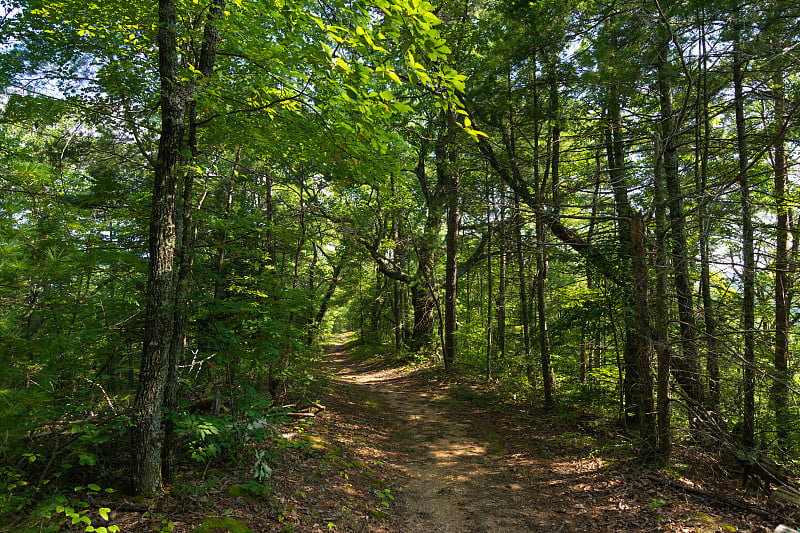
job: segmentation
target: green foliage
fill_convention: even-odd
[[[69,498],[57,492],[52,496],[47,498],[37,504],[31,511],[26,521],[19,521],[23,518],[18,515],[15,521],[17,526],[26,530],[49,531],[61,531],[64,526],[71,530],[75,528],[86,533],[113,533],[121,531],[118,525],[108,524],[111,519],[111,509],[103,507],[93,511],[88,502],[81,498]],[[97,496],[100,492],[112,493],[113,489],[108,488],[104,489],[95,484],[90,484],[86,487],[80,486],[74,488],[74,493],[82,493],[89,497]],[[106,525],[94,525],[99,522]],[[25,503],[33,503],[32,499]]]
[[[198,415],[190,413],[175,420],[179,433],[188,440],[188,450],[191,458],[197,462],[206,463],[217,457],[226,450],[231,450],[234,446],[239,437],[225,418],[211,415]]]
[[[247,433],[265,436],[278,413],[271,404],[284,396],[313,398],[318,386],[319,342],[329,331],[354,330],[363,344],[356,352],[408,364],[439,363],[438,338],[410,354],[393,342],[408,339],[414,320],[410,289],[427,283],[436,306],[433,331],[442,328],[444,190],[459,196],[461,265],[479,246],[487,246],[458,282],[458,369],[491,379],[502,397],[533,399],[541,387],[539,354],[548,346],[560,398],[611,414],[619,405],[629,286],[604,279],[580,254],[588,249],[604,260],[605,272],[625,281],[628,258],[620,240],[622,214],[611,181],[610,99],[614,89],[620,101],[622,168],[630,206],[645,213],[648,253],[656,246],[653,136],[659,102],[654,96],[654,26],[640,23],[662,18],[648,5],[509,0],[489,5],[439,6],[420,0],[333,2],[233,0],[216,23],[221,49],[214,72],[200,80],[198,64],[208,5],[180,0],[177,42],[182,61],[179,80],[196,106],[198,142],[180,172],[195,179],[185,210],[193,215],[194,234],[185,360],[179,363],[181,408],[167,414],[178,426],[180,441],[194,460],[205,463],[240,448]],[[118,414],[130,406],[137,377],[146,286],[146,264],[152,169],[158,144],[159,90],[155,3],[24,0],[7,4],[16,10],[1,22],[0,79],[5,82],[0,105],[0,408],[0,457],[3,467],[2,513],[22,512],[44,496],[25,482],[44,461],[84,472],[106,472],[105,449],[127,429]],[[708,232],[712,251],[711,289],[723,378],[721,410],[732,426],[740,417],[741,300],[739,195],[728,183],[735,173],[728,56],[720,55],[704,79],[702,71],[695,25],[729,26],[723,3],[697,13],[693,5],[660,6],[674,31],[667,70],[677,103],[683,102],[678,154],[690,249]],[[774,220],[771,155],[780,118],[769,117],[774,98],[765,90],[747,94],[748,141],[759,158],[751,168],[759,245],[757,367],[766,370],[757,392],[758,424],[765,448],[773,442],[772,352]],[[743,5],[749,62],[748,85],[772,88],[775,72],[783,75],[790,101],[797,100],[796,27]],[[584,242],[577,252],[537,225],[552,215]],[[516,213],[503,169],[514,170],[519,193],[541,194],[541,205],[525,205]],[[709,81],[710,146],[702,146],[701,81]],[[52,434],[69,427],[70,445],[53,450],[50,439],[27,440],[31,434]],[[225,403],[226,412],[207,414],[187,410],[210,397]],[[62,501],[60,514],[86,526],[86,509]],[[681,340],[673,295],[668,295],[671,345]],[[713,186],[701,191],[699,159],[706,150]],[[270,468],[262,451],[253,465],[255,481],[266,482]],[[729,48],[729,31],[708,34],[713,53]],[[554,126],[561,129],[559,182],[555,182]],[[533,283],[546,275],[542,308],[536,308]],[[455,193],[439,178],[452,170],[462,179]],[[537,272],[535,253],[544,248],[548,264]],[[785,446],[798,448],[800,432],[794,431]],[[458,130],[450,136],[442,116],[453,120]],[[385,259],[380,269],[365,243]],[[790,332],[791,353],[798,352],[796,331]],[[699,335],[701,358],[711,346]],[[487,146],[497,150],[496,166],[487,155]],[[536,335],[540,317],[547,343]],[[711,214],[700,228],[701,207]],[[797,137],[789,120],[786,138]],[[507,322],[497,323],[503,305]]]
[[[232,485],[227,488],[226,491],[230,496],[244,498],[248,500],[252,500],[257,498],[261,498],[269,494],[271,488],[267,483],[251,480],[249,483],[243,484]]]
[[[252,469],[252,474],[256,481],[260,483],[266,483],[271,476],[273,470],[269,465],[265,457],[266,453],[264,450],[257,450],[255,453],[255,460]]]
[[[88,507],[88,503],[84,502],[77,502],[74,507],[67,505],[57,505],[55,508],[55,514],[64,514],[66,522],[73,526],[81,527],[85,533],[115,533],[121,531],[118,525],[100,526],[92,526],[92,520],[89,516],[89,509],[75,510],[84,507]],[[98,513],[102,521],[108,521],[111,508],[99,508]]]
[[[13,366],[6,367],[8,371],[4,378],[0,378],[3,382],[3,388],[0,392],[0,433],[2,440],[0,444],[0,455],[8,452],[19,451],[23,445],[22,438],[41,421],[45,410],[45,406],[49,396],[45,390],[38,386],[26,387],[19,386],[19,382],[15,380],[6,381],[15,374],[19,374]],[[35,373],[31,378],[35,382],[36,378]]]
[[[153,530],[156,533],[172,533],[175,527],[175,523],[167,517],[162,515],[159,513],[144,513],[142,518],[148,518],[158,520],[160,521]]]
[[[35,496],[34,492],[28,488],[28,483],[24,477],[24,472],[19,469],[6,466],[0,467],[0,518],[14,516],[27,506],[32,503]]]
[[[251,529],[240,521],[229,517],[211,517],[203,520],[199,526],[192,530],[195,533],[251,533]]]
[[[386,488],[381,490],[375,490],[374,492],[379,499],[378,504],[378,509],[382,508],[387,509],[390,507],[390,502],[394,501],[395,499],[394,495],[392,495],[390,489]]]

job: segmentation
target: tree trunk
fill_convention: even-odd
[[[540,176],[539,165],[539,127],[538,120],[534,120],[534,189],[535,207],[537,211],[536,224],[536,269],[535,282],[538,340],[545,406],[552,407],[554,403],[554,381],[551,366],[551,359],[547,317],[545,285],[548,273],[548,266],[546,246],[546,221],[543,215],[545,206],[544,195],[548,174],[547,169],[541,182],[539,180]],[[539,109],[538,92],[534,90],[534,108]],[[547,164],[556,163],[556,168],[558,160],[553,158],[551,153],[550,157],[546,158]],[[556,144],[551,144],[549,149],[557,148]]]
[[[382,303],[383,293],[383,283],[385,277],[376,266],[375,271],[375,279],[373,295],[370,302],[369,317],[369,323],[370,331],[378,340],[380,343],[382,336],[380,325],[382,315],[383,301]]]
[[[600,328],[595,325],[593,338],[587,340],[590,323],[590,319],[584,319],[581,328],[581,345],[579,377],[584,389],[589,391],[588,374],[594,367],[594,354],[597,344],[597,336]],[[588,243],[592,242],[596,225],[602,170],[602,156],[601,149],[597,149],[595,157],[596,173],[595,185],[592,197],[591,212],[591,217],[589,223],[589,227],[586,234],[586,239]],[[593,270],[589,264],[585,265],[586,287],[590,293],[594,290],[595,282]]]
[[[427,280],[420,280],[411,287],[412,306],[414,313],[414,326],[412,336],[409,342],[409,347],[411,351],[417,352],[429,344],[433,337],[435,303]]]
[[[458,196],[458,181],[456,177],[454,185],[454,189],[451,193],[452,198],[449,202],[447,220],[446,249],[445,296],[445,335],[444,358],[445,370],[450,371],[455,365],[457,354],[457,273],[458,251],[458,236],[460,224],[460,210]]]
[[[711,295],[710,272],[710,248],[709,244],[710,222],[707,212],[707,198],[703,197],[698,212],[701,277],[701,295],[703,306],[704,327],[706,350],[706,367],[708,378],[708,394],[707,409],[715,419],[720,420],[719,407],[721,398],[719,357],[717,343],[716,322]],[[698,59],[700,76],[698,94],[697,117],[701,122],[697,130],[697,142],[699,154],[699,167],[697,188],[704,195],[708,195],[708,168],[710,133],[710,125],[708,103],[708,78],[705,21],[701,20],[700,54]]]
[[[637,330],[635,336],[636,342],[634,391],[634,402],[636,409],[636,417],[639,422],[640,433],[639,438],[639,458],[644,462],[652,462],[658,458],[656,425],[651,364],[650,321],[648,286],[648,271],[645,244],[645,229],[642,214],[636,213],[631,215],[629,230],[632,247],[632,270],[635,322]]]
[[[159,26],[157,37],[160,85],[161,129],[155,171],[148,246],[149,253],[145,324],[139,385],[133,408],[134,429],[132,438],[133,466],[133,479],[136,492],[144,497],[157,497],[162,491],[161,453],[162,447],[161,432],[164,391],[167,380],[169,356],[174,333],[174,299],[175,295],[174,274],[176,195],[180,167],[184,125],[184,101],[183,89],[179,84],[179,63],[176,38],[177,20],[175,5],[172,0],[159,0],[158,8]]]
[[[418,163],[414,170],[423,192],[428,210],[422,234],[415,243],[417,262],[417,270],[412,281],[411,291],[414,314],[414,328],[408,347],[413,351],[417,351],[430,344],[433,337],[434,315],[436,304],[434,291],[435,255],[443,217],[443,197],[444,183],[438,178],[434,190],[431,190],[426,172],[425,162],[427,155],[426,144],[423,139],[420,147]]]
[[[532,359],[531,319],[532,311],[530,304],[527,270],[523,248],[522,228],[526,225],[520,208],[520,194],[514,189],[512,220],[513,224],[514,250],[518,268],[520,321],[522,326],[523,346],[523,359],[526,375],[530,385],[535,387],[534,361]],[[503,132],[505,148],[510,160],[511,173],[515,182],[523,181],[517,160],[516,141],[516,127],[513,110],[509,115],[509,124],[508,131]]]
[[[487,179],[485,187],[485,197],[487,201],[486,216],[486,224],[488,233],[487,246],[487,295],[485,332],[486,336],[485,365],[485,376],[488,381],[491,378],[492,366],[492,359],[494,347],[493,306],[493,281],[494,275],[492,269],[492,260],[493,228],[491,222],[491,207],[492,203]]]
[[[752,216],[748,170],[748,161],[743,88],[743,60],[741,46],[741,38],[742,26],[737,5],[734,15],[733,34],[733,74],[735,105],[735,114],[738,160],[738,176],[740,188],[742,216],[743,290],[743,320],[742,324],[744,351],[743,356],[743,426],[742,445],[749,449],[754,447],[755,417],[755,347],[754,343],[755,315],[755,270]]]
[[[789,387],[791,380],[788,363],[789,357],[790,301],[790,289],[788,247],[788,232],[789,228],[788,205],[786,196],[788,181],[788,171],[783,130],[783,119],[785,112],[785,100],[783,74],[782,70],[776,70],[773,81],[774,101],[774,128],[778,137],[775,142],[774,167],[774,194],[776,202],[777,222],[775,271],[775,327],[774,372],[772,392],[775,414],[777,443],[784,453],[788,453],[790,444],[790,429],[792,425],[792,418],[789,411]]]
[[[314,331],[318,330],[321,325],[328,310],[329,303],[333,296],[338,285],[342,278],[342,272],[346,262],[345,258],[343,256],[334,267],[331,279],[314,318]]]
[[[498,287],[496,301],[496,321],[497,325],[496,346],[497,357],[500,359],[504,358],[506,351],[506,304],[508,255],[506,234],[504,230],[500,235],[499,243]],[[500,186],[500,225],[504,228],[505,218],[505,187]]]
[[[701,416],[704,408],[704,388],[701,380],[698,349],[696,342],[696,323],[693,304],[692,284],[689,272],[689,255],[685,225],[685,216],[683,204],[683,193],[678,170],[678,160],[676,150],[677,123],[673,108],[672,87],[669,72],[669,53],[670,41],[668,29],[663,23],[660,28],[661,36],[658,51],[658,89],[660,101],[660,113],[662,148],[663,152],[659,156],[666,186],[667,204],[669,209],[670,229],[669,233],[680,330],[682,354],[672,358],[674,375],[685,395],[692,412],[689,417]]]
[[[418,258],[418,268],[416,278],[411,287],[412,303],[414,314],[414,328],[409,344],[411,350],[416,352],[429,345],[433,339],[434,323],[434,316],[436,305],[434,290],[432,282],[434,276],[435,240],[441,225],[441,211],[436,215],[429,215],[426,225],[426,230],[417,246]]]
[[[625,177],[620,96],[618,84],[612,84],[610,91],[608,109],[608,125],[606,129],[606,147],[610,180],[614,194],[616,212],[618,217],[617,228],[619,247],[618,263],[620,267],[620,275],[624,287],[632,280],[631,271],[632,244],[630,219],[632,211],[628,196],[628,185]],[[637,350],[641,340],[637,338],[637,325],[634,313],[634,296],[630,291],[623,289],[621,294],[625,341],[623,352],[624,375],[623,384],[623,398],[625,422],[640,423],[636,418],[639,411],[634,399],[637,384],[635,380],[637,373]]]
[[[551,361],[547,317],[545,283],[547,276],[547,258],[545,246],[546,240],[545,224],[542,216],[537,216],[536,227],[537,246],[536,251],[536,271],[535,282],[537,313],[538,346],[540,354],[540,363],[541,365],[545,407],[551,407],[554,402],[554,382],[551,367]]]
[[[393,280],[392,284],[393,290],[393,309],[395,346],[396,350],[400,350],[405,346],[406,310],[405,285],[397,280]],[[405,269],[404,260],[404,251],[401,242],[403,238],[400,223],[400,217],[395,213],[392,218],[392,237],[395,244],[393,251],[394,259],[401,269]],[[393,197],[397,195],[396,185],[394,175],[390,176],[392,193]]]
[[[671,429],[671,414],[669,393],[671,369],[671,350],[669,344],[669,304],[667,291],[668,263],[667,240],[667,218],[665,200],[665,189],[662,170],[662,159],[663,151],[660,139],[657,135],[654,149],[656,156],[654,165],[656,245],[655,261],[656,277],[656,291],[654,303],[655,315],[654,339],[657,356],[657,412],[658,456],[660,463],[665,464],[670,460],[672,444]]]
[[[177,210],[176,233],[176,249],[177,269],[175,282],[174,311],[174,331],[169,356],[167,381],[164,394],[164,410],[167,416],[164,422],[164,430],[162,458],[162,475],[165,480],[173,480],[176,474],[176,453],[175,424],[174,419],[177,407],[178,369],[183,357],[187,342],[188,312],[186,308],[189,291],[189,281],[193,267],[192,254],[194,243],[194,237],[192,217],[192,200],[193,176],[188,172],[184,177],[183,197]]]
[[[514,226],[515,248],[519,282],[519,296],[520,304],[519,308],[520,316],[520,321],[522,325],[523,343],[523,359],[527,375],[530,382],[533,372],[533,368],[531,357],[530,318],[528,298],[528,285],[525,260],[522,243],[522,228],[524,223],[519,203],[519,195],[514,193]]]
[[[179,61],[177,49],[177,9],[171,0],[159,0],[159,30],[157,36],[159,52],[159,74],[161,85],[161,132],[156,163],[150,227],[147,308],[139,388],[134,405],[134,419],[136,426],[133,437],[134,483],[137,493],[147,497],[157,496],[162,491],[163,477],[173,477],[175,466],[174,423],[168,418],[164,430],[164,442],[161,436],[162,411],[174,412],[176,405],[178,366],[182,358],[186,342],[188,285],[192,270],[192,252],[194,241],[192,214],[193,173],[185,173],[182,198],[177,198],[185,117],[188,93],[178,82]],[[216,0],[209,13],[198,63],[202,78],[208,77],[213,70],[219,36],[215,24],[224,6],[223,0]],[[197,153],[196,128],[196,105],[193,99],[188,107],[190,125],[188,145],[194,157]]]
[[[460,200],[460,174],[454,167],[456,160],[456,153],[452,145],[454,138],[454,118],[448,113],[446,117],[446,133],[443,139],[437,142],[437,172],[440,180],[445,186],[444,194],[447,211],[445,280],[444,286],[445,300],[444,340],[443,357],[446,372],[452,370],[456,362],[457,352],[457,290],[458,268],[458,241],[461,221]]]

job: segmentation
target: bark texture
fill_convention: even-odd
[[[669,52],[670,42],[668,29],[662,25],[661,38],[658,49],[658,79],[657,84],[660,102],[661,142],[662,152],[659,156],[665,183],[666,201],[669,213],[669,241],[680,324],[681,354],[672,357],[672,371],[685,396],[694,417],[699,415],[704,410],[705,398],[704,389],[700,374],[699,354],[696,341],[697,329],[693,303],[692,284],[689,272],[689,254],[686,231],[686,220],[683,203],[683,191],[678,170],[678,160],[676,150],[677,121],[673,107],[672,85],[669,72]]]
[[[743,86],[743,62],[741,36],[742,28],[738,10],[734,13],[733,64],[733,74],[735,105],[735,115],[738,159],[738,177],[740,189],[742,216],[743,291],[742,326],[744,351],[743,356],[743,418],[742,445],[746,448],[754,448],[755,418],[755,346],[754,342],[755,314],[755,269],[752,214],[748,168],[748,161]]]
[[[783,84],[783,72],[777,71],[774,76],[774,122],[778,137],[775,143],[774,168],[774,190],[777,214],[775,271],[775,306],[774,373],[772,393],[776,420],[776,433],[779,443],[785,453],[788,447],[792,419],[789,410],[789,386],[791,378],[789,371],[790,291],[789,261],[788,248],[789,212],[786,194],[788,183],[788,172],[784,136],[782,125],[785,112],[785,98]]]
[[[139,386],[135,401],[133,418],[135,425],[133,436],[134,485],[137,493],[146,497],[155,497],[162,492],[161,452],[162,448],[161,432],[164,391],[167,381],[169,357],[174,334],[174,320],[173,311],[175,292],[174,277],[176,195],[181,160],[180,156],[184,130],[184,89],[178,82],[178,59],[176,35],[177,17],[173,0],[158,0],[159,31],[157,35],[160,81],[161,131],[156,162],[149,235],[149,255],[145,326]]]

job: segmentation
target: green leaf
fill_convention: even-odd
[[[485,132],[473,129],[468,127],[463,127],[464,131],[469,135],[476,141],[477,141],[479,136],[488,137],[488,136]]]
[[[352,86],[345,84],[343,88],[349,98],[355,101],[359,99],[359,95],[357,91]]]
[[[426,11],[422,13],[422,17],[426,21],[432,26],[438,25],[442,23],[442,22],[435,14]]]
[[[95,466],[98,460],[98,456],[96,454],[88,452],[82,452],[79,456],[79,464],[85,466]]]
[[[100,515],[103,519],[104,520],[108,521],[109,519],[109,514],[111,510],[110,508],[100,508],[98,511]]]
[[[352,68],[344,59],[340,58],[336,58],[335,63],[337,66],[349,73],[353,72],[352,71]]]
[[[416,74],[420,80],[420,81],[429,85],[431,84],[431,79],[427,72],[423,69],[421,65],[419,65],[419,69],[415,71]]]
[[[390,69],[386,69],[385,73],[390,78],[397,83],[400,84],[402,83],[400,78],[396,72]]]

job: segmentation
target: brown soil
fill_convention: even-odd
[[[392,531],[457,533],[462,532],[578,532],[663,531],[668,532],[771,531],[775,524],[765,523],[769,519],[756,511],[750,514],[712,497],[695,497],[681,490],[681,483],[701,491],[698,481],[686,478],[668,482],[664,475],[641,467],[631,460],[631,448],[616,435],[599,435],[589,418],[576,412],[555,413],[509,405],[485,405],[492,402],[468,386],[449,385],[432,380],[423,371],[407,372],[354,362],[340,349],[329,354],[339,384],[355,386],[368,396],[382,399],[384,424],[390,428],[390,438],[383,450],[393,467],[402,471],[395,490],[398,507],[393,511]]]
[[[342,531],[363,532],[647,532],[711,533],[732,531],[769,532],[782,520],[798,511],[746,495],[731,481],[701,467],[655,471],[635,464],[629,439],[587,415],[575,410],[549,411],[497,400],[473,385],[436,380],[431,372],[388,369],[376,363],[354,361],[349,353],[337,346],[325,355],[333,375],[321,398],[325,410],[312,417],[299,418],[283,424],[270,442],[259,445],[268,452],[273,469],[270,494],[252,497],[231,494],[230,486],[251,480],[249,468],[215,465],[205,474],[207,490],[193,492],[186,487],[197,486],[197,470],[144,518],[141,512],[118,510],[115,521],[126,531],[156,531],[166,518],[173,520],[175,532],[192,531],[206,516],[234,516],[255,531],[309,532]],[[239,463],[253,463],[245,457]]]

